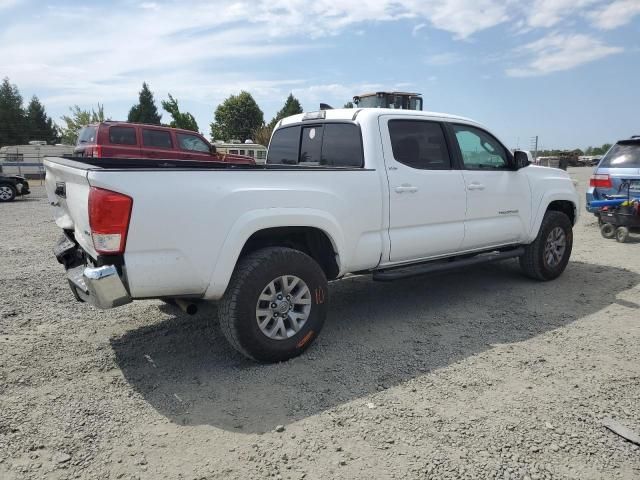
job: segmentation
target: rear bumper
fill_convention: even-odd
[[[64,265],[67,272],[67,279],[71,290],[77,300],[88,303],[100,309],[107,309],[116,307],[132,302],[131,298],[123,280],[116,265],[108,264],[100,264],[96,266],[87,265],[88,256],[72,238],[63,235],[54,248],[54,253],[59,262]]]
[[[594,208],[590,206],[590,205],[592,201],[597,199],[594,195],[594,194],[587,191],[586,196],[586,200],[585,207],[588,212],[593,213],[597,213],[598,209],[599,208]]]
[[[30,194],[29,186],[28,182],[24,181],[24,182],[16,184],[17,195],[21,196]]]
[[[132,300],[121,279],[115,266],[111,265],[106,265],[99,267],[91,267],[79,266],[67,270],[67,279],[75,297],[79,300],[89,303],[94,306],[101,309],[109,309],[124,305],[131,302]]]

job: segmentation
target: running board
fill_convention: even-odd
[[[439,261],[433,261],[409,266],[397,267],[373,272],[373,280],[378,281],[391,281],[404,278],[421,275],[452,270],[473,265],[508,259],[518,257],[524,254],[524,248],[521,247],[504,251],[495,251],[478,254],[472,257],[458,259]]]

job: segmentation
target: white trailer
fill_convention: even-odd
[[[48,156],[54,156],[63,157],[72,155],[74,147],[69,145],[48,145],[42,141],[32,141],[25,145],[5,146],[0,148],[0,171],[6,174],[22,175],[28,178],[43,178],[44,174],[44,168],[41,160]]]

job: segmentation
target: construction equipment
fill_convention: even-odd
[[[423,106],[423,100],[421,94],[408,92],[397,92],[378,92],[361,94],[353,97],[353,101],[356,107],[361,108],[385,108],[411,110],[422,110]]]

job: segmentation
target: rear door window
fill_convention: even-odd
[[[132,127],[114,127],[109,127],[109,141],[111,144],[130,145],[137,145],[135,129]]]
[[[388,125],[392,148],[394,158],[399,162],[412,168],[424,170],[447,170],[452,168],[449,154],[442,126],[439,122],[419,120],[390,120]]]
[[[599,167],[608,168],[640,168],[640,141],[638,142],[620,142],[614,145],[607,153],[600,163]]]
[[[168,149],[172,148],[171,134],[167,131],[146,129],[143,129],[142,133],[143,137],[143,145],[146,147],[150,147]]]

